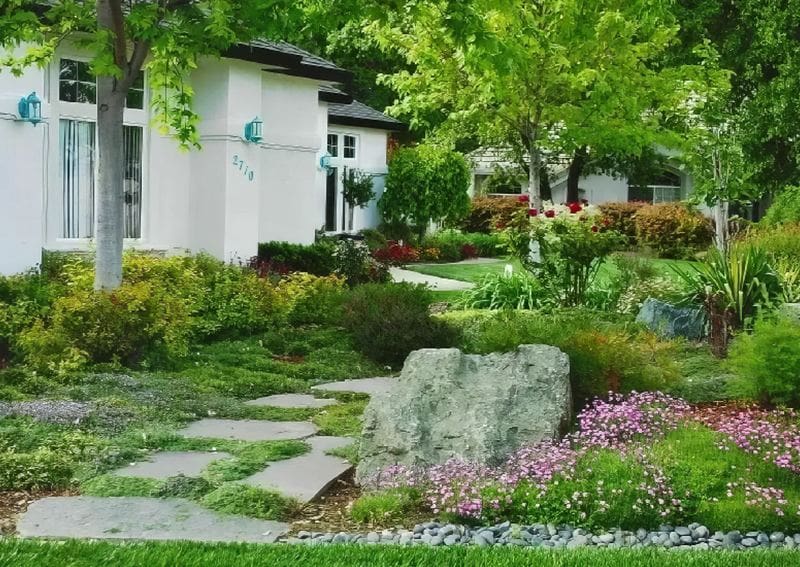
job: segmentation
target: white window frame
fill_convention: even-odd
[[[63,238],[63,196],[61,192],[60,149],[60,120],[64,119],[96,123],[96,104],[88,103],[60,101],[60,68],[62,59],[90,62],[90,58],[70,46],[58,51],[48,68],[45,87],[45,99],[49,101],[51,106],[51,116],[47,143],[49,147],[48,162],[49,173],[45,196],[46,216],[44,240],[48,249],[59,250],[87,249],[91,244],[94,238]],[[139,238],[124,238],[126,245],[146,245],[149,235],[150,204],[149,183],[149,152],[150,140],[149,117],[150,93],[145,76],[143,104],[143,109],[124,108],[123,125],[142,128],[142,178],[141,229]],[[95,208],[98,201],[95,197]]]

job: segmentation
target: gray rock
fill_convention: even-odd
[[[571,398],[568,357],[557,348],[545,345],[522,345],[514,352],[505,354],[465,355],[457,349],[422,349],[411,353],[406,361],[401,375],[391,392],[373,396],[365,411],[357,479],[362,482],[389,466],[397,463],[412,466],[424,466],[443,463],[452,457],[492,464],[499,463],[520,446],[558,437],[569,423],[571,412]]]
[[[605,544],[612,543],[614,540],[614,535],[610,534],[603,534],[599,536],[598,537],[598,541],[601,543],[607,543]]]
[[[118,476],[164,479],[180,475],[191,477],[199,477],[202,471],[211,463],[218,460],[231,458],[230,454],[223,452],[211,452],[188,451],[184,452],[158,452],[149,456],[147,461],[133,463],[111,473]]]
[[[300,439],[312,436],[318,430],[311,422],[273,422],[261,420],[237,420],[215,419],[208,418],[193,422],[183,429],[177,432],[181,436],[191,438],[205,438],[226,439],[248,441],[262,441]]]
[[[271,543],[288,532],[289,526],[279,522],[259,520],[237,516],[217,514],[191,501],[176,498],[164,499],[133,497],[113,497],[107,498],[80,496],[76,497],[49,497],[34,502],[21,518],[17,526],[19,534],[24,537],[147,540],[181,540],[219,542],[248,542]]]
[[[585,536],[581,535],[577,535],[566,544],[566,547],[569,548],[586,547],[589,543],[589,539]]]
[[[348,534],[344,533],[340,533],[333,537],[332,542],[332,543],[337,544],[341,544],[346,543],[350,541],[350,537]]]
[[[770,541],[773,542],[783,542],[785,539],[785,535],[781,532],[773,532],[769,537]]]
[[[444,543],[446,546],[450,546],[454,545],[460,541],[460,536],[453,534],[449,535],[444,538]]]
[[[331,399],[319,399],[307,394],[291,394],[277,394],[252,400],[245,402],[246,405],[275,407],[286,408],[321,408],[331,405],[335,405],[338,401]]]
[[[319,390],[337,392],[350,392],[367,394],[371,396],[388,392],[393,388],[396,382],[396,378],[386,377],[370,378],[345,380],[338,382],[328,383],[312,386],[312,390]]]
[[[763,532],[760,532],[756,537],[757,541],[761,544],[766,544],[770,543],[770,536]]]
[[[673,545],[678,545],[680,542],[680,538],[681,536],[676,532],[674,531],[669,533],[669,540],[671,541]]]
[[[741,542],[742,545],[749,548],[751,547],[755,547],[759,545],[758,541],[754,538],[749,537],[745,537]]]
[[[699,539],[704,539],[709,537],[709,531],[707,527],[701,525],[693,529],[693,535]]]
[[[380,535],[376,532],[369,532],[367,535],[366,539],[368,542],[372,542],[376,543],[380,541]]]
[[[661,336],[668,338],[684,337],[690,340],[697,340],[705,337],[706,317],[702,310],[693,308],[677,307],[653,298],[648,298],[643,304],[635,321],[643,324]]]
[[[689,536],[691,535],[691,531],[689,528],[680,526],[676,527],[674,531],[680,536]]]
[[[432,537],[429,543],[429,545],[434,546],[439,546],[443,544],[444,539],[440,536],[435,536],[433,537]]]

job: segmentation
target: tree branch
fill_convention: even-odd
[[[127,61],[127,45],[124,24],[124,17],[120,0],[106,0],[109,5],[112,26],[111,28],[115,36],[114,58],[117,65],[125,72]]]

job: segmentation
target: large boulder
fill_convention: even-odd
[[[568,356],[555,347],[544,345],[522,345],[513,353],[468,356],[457,349],[423,349],[412,352],[407,359],[398,382],[389,392],[373,397],[365,411],[357,479],[362,482],[390,465],[425,466],[443,463],[452,457],[496,465],[522,445],[558,437],[568,425],[571,415],[571,397]]]
[[[691,340],[701,340],[706,334],[706,316],[703,310],[695,308],[680,307],[649,297],[643,304],[637,316],[636,321],[645,325],[660,336],[671,339],[681,337]]]

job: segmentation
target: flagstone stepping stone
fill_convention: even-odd
[[[375,377],[377,378],[356,379],[352,379],[336,382],[317,385],[312,387],[312,389],[339,392],[349,392],[362,393],[370,395],[381,394],[389,391],[396,382],[398,378],[386,377]]]
[[[187,438],[208,438],[250,441],[263,441],[301,439],[314,435],[318,429],[310,422],[276,422],[261,420],[233,420],[208,418],[193,422],[177,433]]]
[[[165,479],[179,475],[190,477],[198,477],[205,468],[211,463],[218,460],[230,458],[230,454],[223,452],[210,452],[189,451],[185,452],[158,452],[150,455],[148,461],[133,463],[112,473],[117,476]]]
[[[320,408],[336,404],[338,401],[331,399],[320,399],[308,394],[279,394],[251,400],[244,403],[247,405],[260,406],[266,406],[284,408]]]
[[[271,543],[288,532],[290,526],[284,523],[216,513],[188,500],[176,498],[164,499],[137,497],[50,497],[34,502],[19,520],[16,528],[22,537],[161,540],[183,540],[217,542],[248,542]]]
[[[303,503],[313,500],[319,496],[336,480],[352,468],[351,464],[343,459],[325,454],[325,452],[351,444],[354,439],[337,437],[313,437],[306,440],[313,448],[308,454],[270,464],[266,469],[243,480],[244,483],[261,488],[275,490],[288,497],[294,498]]]

